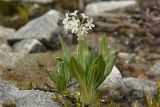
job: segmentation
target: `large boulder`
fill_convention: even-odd
[[[123,82],[123,79],[119,70],[114,66],[111,72],[107,77],[103,83],[98,87],[98,89],[102,95],[106,95],[111,98],[117,100],[124,99],[122,98],[126,95],[124,94],[128,94],[124,91],[125,87],[125,86]]]
[[[132,9],[131,8],[136,6],[137,5],[137,1],[135,0],[124,0],[122,1],[105,1],[93,3],[88,4],[85,9],[85,12],[87,15],[94,16],[101,14],[105,12],[113,11],[118,10],[123,10],[127,8],[128,8]]]
[[[10,44],[12,45],[19,40],[28,39],[36,39],[40,41],[49,49],[53,49],[58,48],[60,47],[60,43],[58,37],[60,35],[65,38],[65,41],[69,40],[70,36],[66,35],[65,35],[62,24],[61,22],[64,17],[64,15],[58,11],[54,10],[50,10],[50,11],[40,17],[36,18],[29,22],[24,26],[18,30],[18,31],[13,34],[9,41]]]
[[[20,90],[16,87],[1,79],[0,80],[0,103],[2,107],[5,106],[5,107],[10,105],[11,106],[12,104],[12,107],[60,107],[57,103],[52,100],[53,93],[40,91],[30,90]]]
[[[120,71],[115,67],[114,66],[111,72],[107,77],[103,83],[98,87],[99,92],[103,95],[115,100],[125,100],[129,102],[135,100],[140,100],[145,99],[148,94],[151,98],[155,98],[154,97],[157,92],[157,86],[155,82],[153,81],[138,79],[129,77],[123,78],[122,77]]]
[[[13,47],[15,51],[25,53],[30,53],[45,52],[46,50],[46,49],[41,42],[40,42],[36,39],[26,39],[28,40],[23,40],[14,44]]]
[[[155,94],[156,96],[157,91],[157,87],[156,82],[147,80],[138,79],[130,77],[126,77],[128,78],[124,78],[123,81],[125,85],[127,90],[124,91],[129,91],[129,93],[130,93],[128,98],[132,100],[139,100],[146,99],[146,96],[150,96],[150,98],[154,98]]]

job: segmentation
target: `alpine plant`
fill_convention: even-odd
[[[90,50],[89,49],[86,42],[85,38],[87,35],[88,31],[93,29],[92,28],[96,26],[93,23],[93,19],[88,17],[88,16],[83,13],[78,12],[80,11],[76,11],[73,13],[66,13],[65,18],[63,21],[65,33],[70,32],[76,35],[77,37],[78,42],[77,49],[77,54],[76,56],[72,56],[68,47],[65,43],[61,37],[60,38],[61,44],[64,52],[63,56],[58,58],[59,72],[60,74],[55,77],[50,75],[50,76],[55,83],[57,83],[58,89],[62,90],[60,91],[66,90],[66,85],[67,85],[70,78],[70,77],[75,78],[78,83],[79,83],[80,89],[80,101],[84,104],[88,104],[95,107],[98,100],[98,93],[97,89],[102,83],[106,78],[112,70],[113,67],[115,62],[116,56],[114,51],[110,51],[108,48],[107,40],[106,35],[102,36],[99,49],[99,53],[98,54]]]

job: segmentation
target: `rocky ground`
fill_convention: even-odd
[[[93,31],[88,34],[87,38],[88,46],[96,51],[98,50],[99,39],[103,33],[107,33],[110,48],[117,50],[117,58],[115,66],[110,74],[98,89],[102,94],[117,102],[121,103],[122,107],[135,107],[135,103],[139,107],[146,107],[145,102],[147,92],[152,99],[155,95],[160,85],[160,36],[159,24],[160,19],[159,12],[155,4],[155,8],[148,8],[148,6],[152,4],[145,2],[146,4],[134,0],[130,1],[121,1],[93,3],[89,4],[85,7],[85,13],[94,18],[96,27]],[[52,9],[41,16],[30,21],[23,26],[16,30],[2,26],[0,26],[0,106],[7,106],[9,105],[21,107],[59,107],[60,105],[52,100],[53,93],[33,90],[29,90],[31,83],[37,85],[34,87],[48,89],[54,86],[51,80],[47,76],[44,71],[47,68],[51,68],[55,73],[57,68],[55,58],[63,54],[59,44],[58,35],[61,35],[70,47],[71,52],[75,55],[75,40],[72,34],[64,34],[62,22],[64,16],[59,10]]]

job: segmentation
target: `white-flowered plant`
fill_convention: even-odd
[[[64,54],[62,57],[58,57],[57,59],[58,63],[58,74],[56,75],[49,71],[46,71],[48,75],[53,81],[57,87],[59,91],[59,92],[63,92],[67,91],[67,88],[70,80],[73,78],[79,83],[80,91],[80,96],[78,93],[78,98],[75,100],[80,101],[81,106],[88,105],[92,107],[97,107],[98,101],[98,92],[97,88],[99,87],[109,74],[111,72],[115,62],[116,56],[115,52],[108,49],[108,47],[106,35],[103,36],[100,43],[99,53],[95,53],[95,52],[90,50],[88,47],[84,35],[85,37],[88,32],[88,30],[90,30],[95,26],[93,23],[93,19],[90,18],[83,13],[81,14],[77,11],[73,12],[75,13],[68,13],[67,12],[66,17],[63,21],[65,32],[66,32],[70,31],[78,36],[77,55],[72,56],[72,55],[69,48],[61,37],[62,36],[59,37],[62,48],[64,52]]]
[[[78,36],[78,40],[83,39],[84,39],[84,35],[85,37],[88,32],[90,30],[94,27],[96,26],[93,24],[93,20],[94,19],[90,18],[83,13],[79,14],[79,13],[80,12],[76,11],[73,13],[66,13],[66,17],[63,21],[65,32],[66,32],[70,31]]]

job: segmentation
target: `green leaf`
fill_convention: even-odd
[[[106,65],[104,75],[102,81],[102,83],[112,70],[113,67],[115,63],[116,55],[114,51],[110,52],[106,57],[106,61],[105,59]]]
[[[63,69],[67,82],[71,79],[71,75],[70,75],[68,63],[70,62],[64,62]]]
[[[86,61],[84,60],[86,60],[89,53],[88,47],[85,41],[86,40],[79,40],[77,48],[77,57],[78,61],[81,65],[83,68],[84,70],[86,66]]]
[[[58,79],[57,80],[57,75],[52,73],[52,71],[50,70],[45,70],[46,73],[53,82],[56,83]]]
[[[69,48],[64,41],[60,35],[59,38],[62,48],[64,52],[64,58],[68,63],[71,57],[70,51]]]
[[[92,51],[90,53],[89,51],[87,58],[85,60],[86,65],[85,68],[85,72],[87,76],[88,74],[88,72],[93,62],[96,58],[96,54]]]
[[[86,80],[85,77],[86,79],[84,71],[80,64],[78,63],[74,57],[71,57],[69,64],[69,70],[70,68],[69,72],[70,70],[70,74],[72,74],[72,76],[76,78],[81,86],[85,85],[86,84],[85,81]]]
[[[103,56],[101,55],[99,55],[95,60],[91,66],[91,68],[87,77],[89,80],[88,81],[89,83],[87,84],[92,84],[93,82],[93,87],[96,88],[99,84],[99,83],[103,77],[105,68],[105,63],[103,59]]]
[[[97,72],[98,68],[97,64],[95,65],[93,65],[90,70],[88,77],[87,75],[88,82],[87,80],[88,84],[87,82],[88,88],[90,88],[94,90],[96,88],[94,79],[99,72]]]
[[[107,38],[105,34],[104,34],[101,39],[100,48],[100,55],[101,53],[104,58],[107,54],[108,52],[108,47]]]

